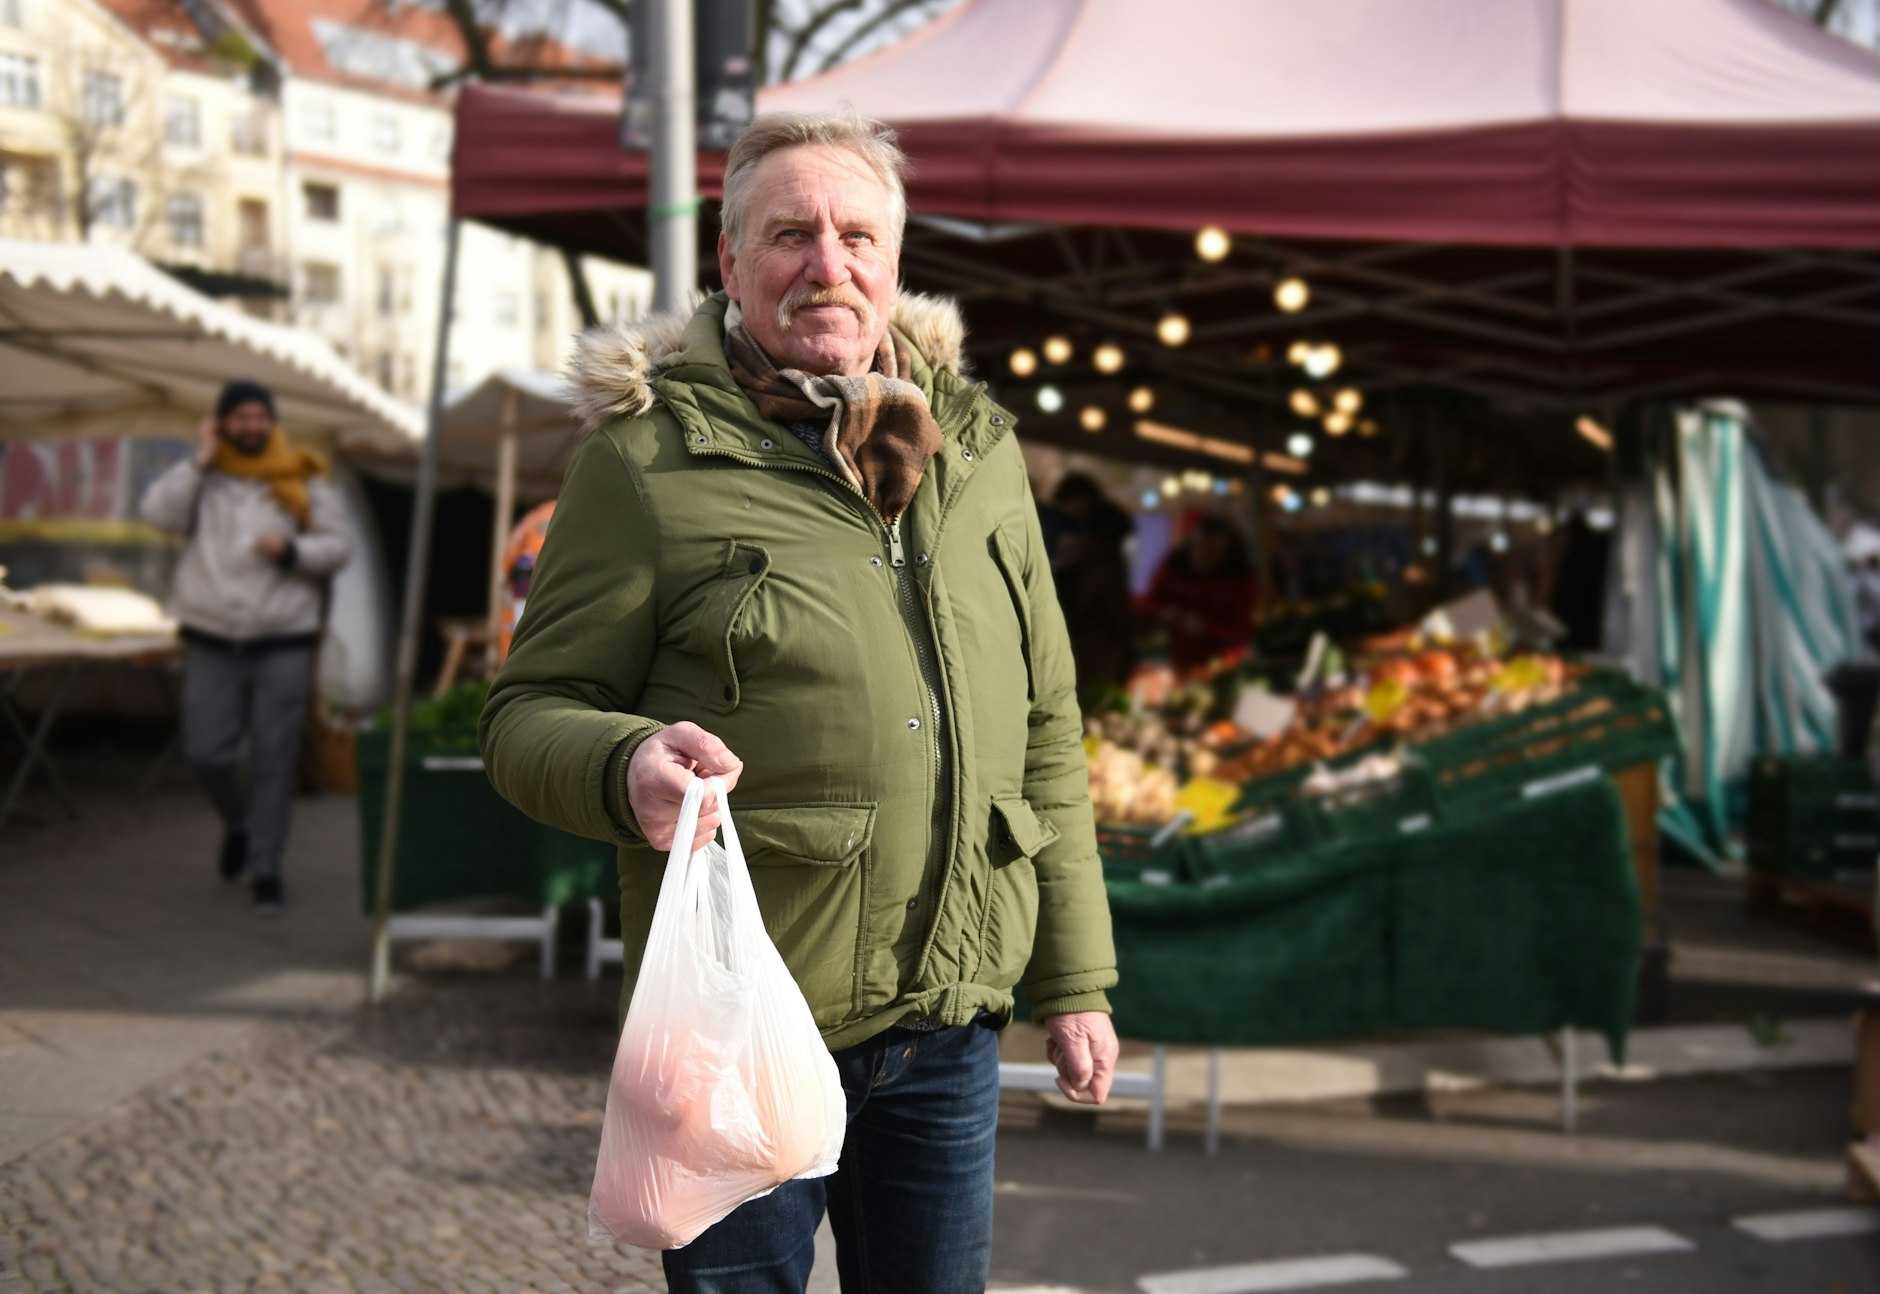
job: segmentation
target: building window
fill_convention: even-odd
[[[309,305],[324,305],[337,303],[340,298],[340,267],[334,263],[309,261],[304,264],[305,283],[304,300]]]
[[[23,0],[0,0],[0,27],[24,28],[24,7]]]
[[[434,161],[447,162],[450,158],[452,143],[452,131],[449,125],[439,125],[433,133],[431,151]]]
[[[307,219],[312,221],[333,222],[340,218],[340,190],[337,185],[323,183],[307,182],[303,186]]]
[[[335,106],[332,100],[324,97],[302,99],[298,112],[299,126],[307,142],[316,143],[329,143],[335,140],[337,133]]]
[[[123,125],[125,117],[125,95],[123,77],[113,73],[86,71],[84,78],[81,99],[81,113],[83,122],[89,126],[115,127]]]
[[[271,244],[270,226],[267,203],[263,200],[247,198],[240,201],[238,211],[242,247],[247,250],[266,250]]]
[[[166,143],[180,147],[196,148],[201,146],[201,114],[199,100],[188,96],[172,96],[166,99],[164,114],[164,127]]]
[[[203,205],[199,196],[192,193],[175,193],[167,198],[167,216],[171,242],[177,247],[201,247],[204,243]]]
[[[128,230],[135,225],[137,193],[135,183],[120,177],[94,176],[89,180],[87,188],[87,203],[91,225]]]
[[[503,290],[495,294],[495,322],[500,326],[516,326],[520,321],[520,301],[519,294],[513,291]]]
[[[389,352],[381,352],[377,358],[377,376],[380,387],[389,393],[392,391],[395,378],[395,356]]]
[[[377,309],[380,317],[390,317],[395,311],[396,279],[395,270],[390,266],[380,266],[378,270],[377,287]]]
[[[39,61],[35,58],[9,53],[0,53],[0,106],[35,109],[41,105]]]
[[[414,396],[416,391],[416,380],[415,361],[412,355],[407,353],[400,356],[400,369],[398,393],[408,398]]]
[[[383,154],[397,154],[401,147],[401,136],[399,119],[394,114],[381,112],[373,114],[370,124],[370,140],[372,148]]]
[[[238,111],[231,117],[231,149],[239,155],[253,157],[267,157],[268,145],[266,120],[261,109],[257,107],[245,112]]]

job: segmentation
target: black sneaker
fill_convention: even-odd
[[[219,861],[219,872],[224,882],[234,882],[246,871],[248,837],[244,831],[227,831],[224,836]]]
[[[272,877],[257,877],[253,883],[254,910],[258,915],[269,916],[281,915],[284,911],[284,897],[280,879]]]

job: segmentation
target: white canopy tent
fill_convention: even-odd
[[[124,248],[0,239],[0,440],[151,434],[186,435],[212,407],[221,385],[235,376],[259,381],[274,391],[281,423],[299,437],[362,454],[409,454],[423,438],[420,410],[388,396],[355,371],[322,340],[306,332],[262,321],[203,297]]]
[[[191,438],[225,382],[238,377],[262,382],[274,392],[281,423],[297,441],[326,450],[342,463],[409,458],[423,442],[421,411],[382,392],[313,334],[253,318],[202,296],[124,248],[0,239],[0,453],[6,445],[112,438]],[[390,684],[391,593],[357,482],[342,470],[336,476],[358,556],[335,579],[326,645],[321,658],[321,691],[331,702],[361,711],[381,702]]]

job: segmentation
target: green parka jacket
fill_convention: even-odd
[[[892,316],[945,438],[904,516],[892,528],[798,436],[763,417],[733,380],[723,353],[724,297],[710,297],[693,316],[590,331],[576,356],[573,379],[590,433],[570,464],[516,636],[482,716],[482,755],[497,791],[541,822],[618,844],[627,1002],[635,981],[666,857],[645,844],[625,800],[623,772],[637,744],[666,724],[690,720],[720,737],[745,765],[731,804],[766,925],[832,1049],[853,1045],[904,1019],[963,1024],[983,1008],[1008,1017],[1018,983],[1038,1016],[1108,1008],[1104,991],[1116,982],[1109,914],[1095,842],[1072,661],[1011,416],[959,373],[964,328],[953,303],[904,294]]]

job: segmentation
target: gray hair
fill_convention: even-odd
[[[897,247],[902,239],[906,218],[905,180],[910,169],[907,157],[898,146],[896,132],[879,121],[863,117],[851,109],[840,113],[775,112],[758,115],[740,136],[728,154],[724,175],[720,218],[723,231],[733,246],[739,244],[748,212],[752,180],[759,163],[771,153],[787,148],[813,145],[846,151],[858,158],[888,191],[891,227]]]

